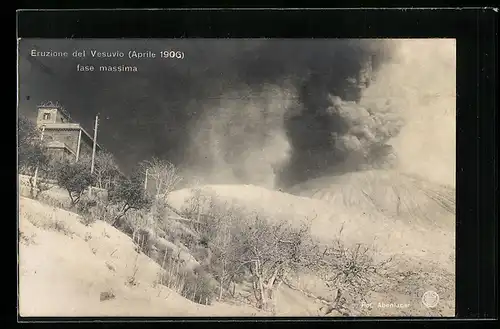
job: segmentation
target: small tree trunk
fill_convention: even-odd
[[[255,300],[256,298],[257,303],[259,303],[259,299],[257,283],[255,279],[254,280],[253,282],[252,280],[252,286],[254,294]]]
[[[280,267],[277,267],[273,273],[273,274],[269,281],[268,282],[267,287],[271,289],[272,288],[277,277],[277,275],[280,269]]]
[[[220,301],[222,300],[223,292],[223,288],[225,273],[225,260],[223,260],[222,268],[222,272],[220,280],[219,298],[219,302]]]
[[[196,296],[197,289],[197,285],[196,284],[194,288],[192,300],[196,302],[195,300]]]
[[[30,197],[33,198],[34,198],[34,184],[33,180],[34,181],[32,176],[30,176],[28,180],[30,188]]]
[[[271,287],[269,290],[269,300],[268,305],[273,313],[275,313],[277,305],[277,287]]]
[[[219,291],[219,298],[218,298],[220,302],[222,300],[223,290],[223,280],[221,279],[219,283],[220,284]]]
[[[235,297],[235,293],[236,283],[233,281],[232,283],[233,285],[231,293],[232,297]]]
[[[263,309],[267,309],[267,299],[266,297],[264,285],[262,281],[262,279],[259,275],[258,280],[258,285],[260,301],[260,308]]]
[[[117,228],[120,221],[120,219],[124,216],[121,214],[116,217],[115,218],[112,224],[113,227]]]
[[[68,191],[69,198],[70,198],[71,206],[72,208],[75,204],[75,201],[72,194],[68,189],[67,192]]]
[[[338,287],[337,292],[333,305],[334,309],[335,309],[339,311],[341,304],[340,306],[340,302],[342,295],[340,288],[339,289]]]
[[[122,217],[125,216],[126,212],[131,208],[127,206],[127,204],[126,203],[122,209],[122,212],[116,216],[112,224],[113,227],[118,227],[119,222]]]
[[[162,269],[166,268],[165,267],[166,258],[167,254],[167,248],[165,248],[164,255],[162,263]]]

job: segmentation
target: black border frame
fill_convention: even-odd
[[[324,10],[246,9],[135,10],[23,10],[17,12],[17,38],[177,38],[210,37],[234,38],[255,37],[284,38],[370,38],[374,37],[397,38],[436,37],[457,39],[457,227],[456,236],[457,270],[456,275],[457,299],[455,324],[460,318],[497,318],[498,299],[497,270],[498,246],[497,242],[498,188],[496,131],[497,87],[497,47],[498,13],[492,9],[378,10],[360,9]],[[161,318],[94,318],[100,322],[159,320]],[[284,318],[236,318],[235,320],[246,320],[255,321],[261,319],[271,322],[280,321]],[[385,318],[348,318],[341,321],[381,321]],[[17,313],[18,321],[56,320],[56,318],[20,318]],[[415,323],[427,318],[389,318]],[[58,319],[65,321],[85,321],[89,319]],[[317,318],[300,318],[306,321],[318,321]],[[330,319],[321,318],[319,321],[330,323]],[[443,319],[434,319],[441,327]],[[194,318],[182,318],[182,321],[192,321]],[[211,319],[201,318],[195,321]]]

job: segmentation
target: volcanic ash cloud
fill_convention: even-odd
[[[396,109],[398,114],[404,121],[404,125],[398,135],[394,136],[390,142],[398,159],[398,169],[405,172],[418,174],[435,182],[455,186],[455,172],[456,150],[455,146],[456,122],[456,71],[455,40],[451,39],[393,40],[393,45],[395,50],[392,61],[382,66],[378,72],[375,80],[363,93],[360,103],[387,102],[392,108]]]
[[[198,166],[189,169],[196,172],[196,176],[203,178],[204,183],[225,183],[254,184],[270,188],[274,188],[277,171],[289,161],[290,147],[284,127],[284,116],[294,103],[294,90],[287,89],[272,85],[267,85],[258,91],[246,89],[225,93],[217,104],[211,105],[193,131],[191,161]]]

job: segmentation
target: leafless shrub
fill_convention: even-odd
[[[87,232],[84,237],[84,241],[87,242],[91,240],[92,239],[92,235],[91,232]]]
[[[335,310],[344,315],[352,315],[362,302],[367,303],[366,299],[372,291],[387,283],[388,278],[392,269],[393,261],[392,256],[383,260],[377,260],[375,248],[365,245],[359,243],[352,246],[349,246],[342,242],[340,237],[342,230],[341,228],[339,237],[335,239],[331,245],[325,248],[315,264],[317,272],[323,279],[328,287],[333,290],[333,298],[330,310]]]
[[[192,272],[185,269],[183,261],[180,257],[180,253],[176,254],[170,250],[165,250],[161,264],[163,271],[159,275],[158,284],[165,286],[177,292],[186,298],[200,304],[209,305],[212,301],[215,295],[215,286],[213,285],[213,281],[208,274],[201,271]]]
[[[153,199],[152,200],[151,208],[150,209],[146,216],[147,219],[146,224],[152,229],[156,232],[160,231],[162,228],[165,229],[165,227],[168,223],[168,219],[165,217],[168,207],[167,202],[165,198],[160,196]]]
[[[48,230],[50,230],[62,233],[67,236],[72,237],[74,233],[70,229],[64,221],[56,219],[57,220],[44,221],[39,223],[38,226],[43,229]]]
[[[24,244],[28,246],[34,244],[36,244],[35,240],[36,234],[34,233],[29,236],[20,231],[19,234],[19,239],[20,243]]]
[[[96,221],[96,217],[92,215],[92,208],[98,207],[97,206],[98,200],[96,197],[90,196],[92,197],[86,196],[84,194],[76,206],[76,210],[77,212],[81,217],[81,222],[86,226],[88,226],[92,224]]]
[[[437,264],[429,262],[423,262],[419,264],[399,264],[389,275],[384,285],[376,291],[383,293],[387,291],[391,291],[415,298],[421,298],[424,293],[429,290],[436,291],[443,300],[455,300],[455,275],[442,268]]]
[[[166,286],[179,293],[181,293],[184,288],[185,280],[185,275],[182,269],[181,262],[179,258],[174,256],[171,251],[165,251],[163,260],[162,265],[163,272],[160,276],[159,284]]]
[[[47,175],[43,172],[47,169],[40,167],[37,173],[37,179],[35,179],[35,177],[30,175],[28,179],[29,184],[30,188],[30,197],[34,199],[38,199],[42,193],[49,190],[54,187],[54,185],[46,181],[47,179]]]
[[[256,216],[252,218],[246,218],[238,223],[233,246],[240,266],[244,266],[251,272],[253,289],[259,308],[270,310],[275,309],[275,294],[288,274],[296,272],[301,268],[310,265],[316,258],[314,247],[309,232],[309,223],[305,223],[302,227],[297,228],[284,221],[278,222],[273,222],[260,216]]]
[[[185,202],[180,214],[188,218],[196,219],[208,209],[209,209],[213,202],[215,195],[214,193],[206,189],[195,188],[191,190],[191,195]]]
[[[44,203],[50,206],[57,208],[68,210],[70,210],[70,207],[66,202],[50,196],[51,195],[45,194],[40,194],[38,198],[39,201]]]
[[[217,194],[213,191],[209,189],[194,189],[191,196],[185,203],[181,213],[185,217],[190,219],[189,225],[191,229],[199,235],[201,240],[201,244],[208,247],[208,241],[212,241],[216,236],[221,224],[223,226],[227,219],[230,223],[233,216],[240,216],[243,210],[227,203],[218,202]]]
[[[85,196],[82,196],[79,203],[77,204],[76,209],[79,214],[88,214],[90,213],[90,209],[96,206],[97,206],[97,198],[93,196],[83,195]]]
[[[95,177],[95,181],[98,188],[109,189],[116,181],[120,175],[119,169],[113,156],[111,153],[103,151],[96,153],[95,160],[95,164],[93,173]]]
[[[93,197],[92,200],[95,200],[95,202],[90,201],[90,207],[88,208],[88,212],[87,216],[91,217],[95,221],[99,220],[110,224],[112,223],[120,211],[121,210],[121,206],[111,202],[106,198]],[[81,202],[85,202],[83,199]]]
[[[188,273],[185,278],[184,282],[184,286],[181,292],[183,296],[197,303],[206,305],[210,305],[215,295],[215,287],[211,278],[205,273]]]
[[[192,196],[188,199],[182,212],[184,216],[191,219],[190,226],[196,233],[199,237],[196,245],[194,240],[189,242],[195,252],[195,257],[208,267],[210,272],[213,274],[219,285],[218,297],[221,301],[225,289],[229,286],[231,277],[235,275],[234,272],[237,266],[236,255],[233,251],[232,246],[233,240],[233,234],[236,227],[234,224],[240,215],[241,210],[226,203],[218,203],[216,194],[209,190],[194,189]]]
[[[143,175],[147,174],[146,179],[151,183],[147,185],[153,187],[148,189],[155,198],[161,196],[165,197],[173,190],[182,179],[178,172],[177,168],[171,163],[167,161],[154,157],[152,160],[144,161],[141,165]]]
[[[126,279],[126,284],[130,286],[135,286],[139,283],[137,283],[136,275],[138,271],[139,267],[138,266],[138,261],[139,253],[137,253],[135,258],[133,267],[133,271],[132,275],[128,276],[127,281]]]
[[[59,232],[71,237],[73,236],[73,233],[64,221],[56,218],[54,212],[51,217],[53,218],[49,219],[37,216],[29,212],[23,212],[19,215],[26,219],[36,227],[41,229],[54,231]]]
[[[114,299],[116,297],[113,291],[111,289],[107,291],[105,291],[100,293],[100,299],[101,303],[103,301]]]
[[[165,219],[165,215],[168,208],[166,200],[167,195],[175,188],[182,179],[178,172],[177,168],[170,162],[155,157],[150,160],[142,162],[139,166],[139,173],[144,179],[143,188],[150,201],[149,213],[147,215],[147,226],[157,232],[164,223]]]

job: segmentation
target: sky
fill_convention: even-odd
[[[170,161],[179,167],[189,182],[254,184],[269,187],[288,186],[342,170],[358,170],[362,167],[388,162],[397,144],[390,142],[406,124],[401,105],[396,111],[389,103],[361,105],[365,91],[387,65],[395,61],[398,46],[387,40],[299,39],[100,39],[77,40],[23,39],[19,41],[19,113],[35,119],[37,105],[44,101],[60,102],[75,120],[92,133],[95,114],[101,115],[97,142],[115,156],[122,170],[129,172],[141,161],[155,156]],[[69,52],[69,58],[31,56],[31,50]],[[137,72],[99,72],[99,66],[137,66]],[[91,50],[102,52],[124,52],[124,58],[92,58]],[[182,51],[183,59],[160,58],[160,52],[169,50]],[[128,51],[156,53],[156,58],[128,58]],[[95,66],[95,72],[77,72],[77,64]],[[86,50],[86,58],[72,58],[72,52]],[[368,63],[372,71],[371,80],[362,75]],[[377,97],[385,97],[379,87]]]

